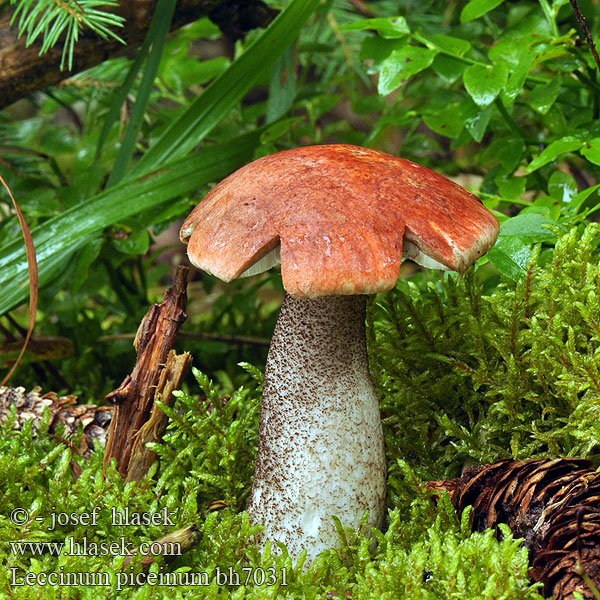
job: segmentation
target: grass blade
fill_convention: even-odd
[[[75,250],[83,247],[89,238],[113,224],[176,197],[190,192],[212,181],[221,179],[252,158],[261,130],[225,142],[205,147],[182,159],[173,161],[153,173],[137,178],[131,178],[91,198],[87,198],[61,215],[45,222],[32,232],[38,259],[40,285],[47,283]],[[22,243],[15,241],[0,249],[0,315],[4,313],[25,300],[29,294],[26,251]]]
[[[304,24],[319,4],[320,0],[293,0],[290,4],[281,12],[271,24],[222,75],[215,79],[178,119],[171,125],[132,169],[132,173],[138,175],[157,167],[166,160],[183,155],[192,150],[236,105],[254,85],[266,70],[270,69],[281,54],[285,52]]]
[[[137,94],[136,100],[114,167],[107,183],[107,187],[111,187],[120,181],[127,171],[133,154],[146,109],[160,63],[170,27],[176,4],[176,0],[159,0],[147,36],[151,40],[152,48],[150,52],[140,87]]]
[[[28,329],[20,352],[16,360],[8,372],[0,382],[0,386],[6,385],[15,371],[22,359],[33,332],[36,320],[38,301],[38,266],[36,258],[36,252],[30,231],[26,221],[17,202],[4,178],[0,174],[0,182],[8,193],[16,210],[23,234],[26,250],[26,256],[29,274],[30,298],[28,325]]]
[[[103,147],[110,132],[112,125],[116,122],[119,117],[121,108],[124,103],[149,50],[151,42],[150,30],[135,58],[123,83],[117,91],[114,97],[109,111],[106,117],[97,145],[95,157],[96,162],[100,158]]]

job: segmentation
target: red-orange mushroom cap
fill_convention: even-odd
[[[280,246],[283,284],[288,294],[298,298],[310,298],[325,295],[368,294],[390,290],[398,279],[403,254],[427,265],[427,258],[436,266],[464,272],[495,243],[499,229],[498,220],[473,194],[443,176],[407,160],[375,150],[342,144],[303,147],[263,157],[241,168],[219,183],[191,213],[181,228],[181,240],[188,243],[188,257],[196,266],[226,281],[239,277],[255,263]]]

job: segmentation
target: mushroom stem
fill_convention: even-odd
[[[339,540],[332,515],[338,516],[344,526],[358,527],[365,511],[369,511],[368,526],[381,526],[385,496],[385,456],[378,401],[368,368],[365,328],[366,296],[328,296],[306,300],[287,295],[281,309],[267,359],[260,423],[259,444],[254,482],[248,508],[252,521],[266,526],[261,539],[284,542],[291,556],[297,558],[303,548],[307,550],[309,563],[323,550],[336,546]]]

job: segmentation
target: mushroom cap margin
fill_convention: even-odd
[[[182,226],[180,236],[188,245],[188,256],[194,265],[226,281],[239,277],[253,264],[280,245],[282,277],[285,289],[290,295],[301,298],[338,294],[368,294],[392,289],[398,279],[404,242],[449,269],[464,272],[495,243],[499,229],[498,221],[476,196],[443,176],[408,160],[378,151],[344,144],[300,147],[263,157],[237,170],[217,185],[191,213]]]

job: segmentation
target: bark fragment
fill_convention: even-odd
[[[116,458],[118,471],[129,480],[141,478],[146,473],[142,470],[153,462],[154,454],[145,446],[145,442],[158,440],[167,424],[167,418],[154,403],[156,398],[168,404],[172,402],[171,392],[178,387],[183,373],[191,357],[187,353],[177,357],[172,349],[178,329],[187,317],[185,310],[187,299],[186,294],[188,267],[178,267],[172,287],[167,290],[163,302],[152,306],[140,324],[134,343],[137,353],[137,360],[133,370],[116,390],[107,395],[106,400],[115,405],[115,415],[111,424],[104,462],[106,467],[112,457]]]

